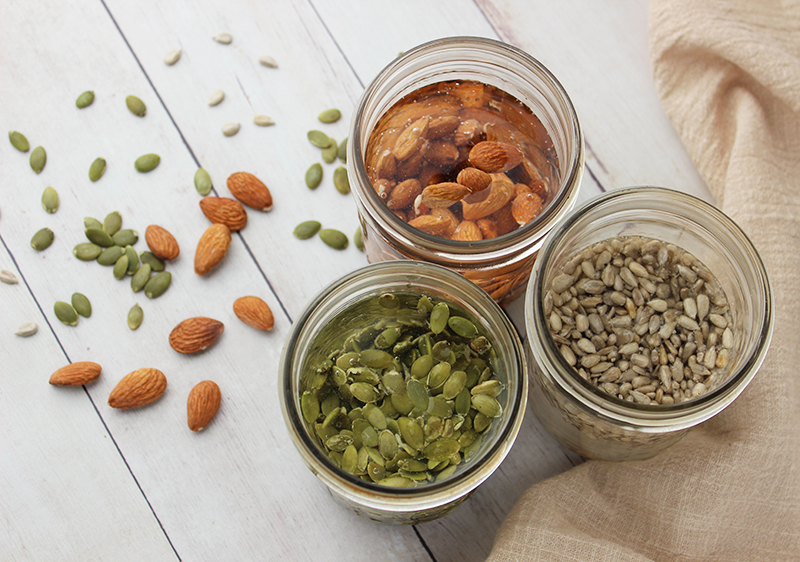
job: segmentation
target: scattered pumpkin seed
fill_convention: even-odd
[[[361,226],[358,226],[354,234],[354,244],[359,251],[364,252],[364,248],[362,230]]]
[[[107,248],[115,245],[111,236],[102,228],[92,227],[88,228],[84,231],[86,236],[89,241],[102,247]]]
[[[213,186],[211,178],[207,171],[202,168],[198,168],[195,174],[194,179],[194,184],[197,191],[200,195],[204,196],[208,195],[211,191]]]
[[[17,278],[11,271],[5,270],[0,270],[0,281],[7,284],[17,284],[18,282]]]
[[[103,175],[105,171],[106,167],[106,163],[105,158],[99,157],[94,160],[90,166],[89,173],[89,179],[94,182],[98,181]]]
[[[74,293],[71,298],[72,306],[79,315],[89,319],[92,313],[92,309],[90,301],[87,297],[80,293]]]
[[[331,139],[324,133],[320,131],[316,130],[312,130],[307,133],[308,140],[315,146],[319,148],[325,148],[331,145]]]
[[[335,249],[344,250],[348,245],[348,237],[343,233],[334,229],[323,229],[319,231],[319,236],[325,244]]]
[[[275,125],[275,121],[270,117],[266,115],[262,114],[257,114],[259,115],[255,115],[253,120],[256,125],[264,127],[269,126]]]
[[[346,138],[339,144],[337,151],[337,155],[339,159],[342,163],[346,163],[347,159],[347,149],[348,137],[344,137]]]
[[[213,36],[213,40],[219,43],[224,44],[230,44],[233,39],[229,33],[223,32],[224,33],[219,33]]]
[[[38,327],[36,323],[32,322],[28,322],[23,324],[19,327],[15,333],[15,335],[22,337],[28,337],[34,335],[38,331]]]
[[[160,272],[164,271],[165,267],[165,262],[153,254],[149,251],[142,251],[139,255],[141,260],[143,264],[148,264],[153,272]]]
[[[103,250],[96,260],[100,265],[107,266],[115,265],[120,258],[124,255],[125,251],[121,246],[114,245]]]
[[[171,282],[171,272],[163,271],[158,273],[149,279],[144,288],[144,292],[147,297],[152,299],[157,298],[165,293],[169,287]]]
[[[83,261],[89,261],[94,260],[102,253],[103,249],[102,247],[93,243],[88,242],[86,243],[81,243],[75,246],[73,250],[73,255]]]
[[[312,189],[316,189],[320,184],[322,180],[323,176],[323,169],[321,163],[313,163],[308,169],[305,175],[305,182],[308,188]]]
[[[112,239],[115,245],[124,246],[134,245],[138,240],[138,232],[134,230],[130,229],[123,229],[116,232],[112,235]]]
[[[137,302],[129,311],[127,317],[127,322],[128,326],[131,330],[135,330],[139,328],[142,322],[143,318],[143,310]]]
[[[350,191],[350,186],[347,171],[345,167],[339,166],[334,170],[334,174],[333,179],[335,187],[340,193],[344,194],[348,194]]]
[[[142,100],[135,96],[131,95],[126,97],[126,104],[130,112],[136,115],[141,117],[145,116],[146,112],[146,106]]]
[[[127,272],[128,266],[128,257],[124,253],[123,249],[123,255],[118,258],[114,265],[113,272],[113,276],[118,280],[125,276]]]
[[[138,256],[134,248],[130,245],[125,245],[125,254],[128,258],[128,264],[127,275],[132,276],[138,269],[140,264]]]
[[[79,318],[77,312],[73,306],[63,301],[57,301],[54,306],[54,313],[58,320],[67,325],[72,326],[76,326]]]
[[[145,263],[138,267],[131,280],[131,288],[133,292],[138,292],[143,289],[150,278],[151,270],[150,264]]]
[[[42,251],[48,248],[52,244],[54,237],[54,233],[48,228],[43,228],[34,234],[31,240],[31,247],[38,251]]]
[[[277,62],[275,61],[273,57],[267,55],[263,55],[258,58],[260,64],[267,67],[273,68],[277,68],[278,66]]]
[[[341,118],[341,114],[340,110],[332,108],[333,109],[328,109],[320,113],[318,116],[319,121],[326,123],[332,123],[336,122]]]
[[[222,130],[223,136],[230,137],[237,134],[240,128],[240,123],[233,122],[223,125]]]
[[[9,140],[13,147],[22,152],[27,152],[29,149],[29,143],[26,137],[22,133],[15,131],[9,131]]]
[[[333,138],[330,138],[330,142],[328,146],[322,148],[321,154],[324,162],[329,164],[334,162],[336,160],[338,153],[338,146],[336,142]]]
[[[42,197],[42,203],[43,207],[47,213],[54,213],[58,210],[59,206],[59,197],[57,191],[52,187],[47,187],[44,191]]]
[[[87,229],[91,228],[95,228],[102,229],[102,223],[98,220],[91,217],[85,217],[84,220],[84,227]]]
[[[46,162],[47,156],[44,148],[38,145],[32,152],[30,158],[30,165],[34,172],[38,175],[44,169]]]
[[[171,66],[175,64],[180,58],[182,51],[181,49],[175,49],[170,51],[165,55],[164,60],[165,64]]]
[[[106,232],[108,235],[113,237],[120,229],[123,221],[121,215],[118,211],[113,211],[106,216],[103,221],[102,226],[102,230]]]
[[[308,221],[304,221],[296,226],[293,232],[294,236],[299,239],[304,240],[308,239],[312,237],[319,232],[321,227],[321,223],[317,221],[312,220]]]
[[[149,172],[156,168],[160,162],[160,156],[156,154],[150,153],[151,154],[146,154],[138,158],[135,162],[135,169],[140,172],[144,173]]]
[[[92,104],[94,100],[94,91],[86,91],[79,95],[76,101],[76,106],[81,109],[85,108]]]

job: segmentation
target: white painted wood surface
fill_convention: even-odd
[[[34,175],[25,156],[0,140],[0,268],[12,271],[22,282],[0,288],[0,560],[267,560],[278,559],[481,560],[489,553],[496,530],[521,493],[530,485],[581,462],[547,436],[529,410],[517,443],[503,465],[461,508],[441,520],[412,528],[384,526],[363,520],[337,505],[301,462],[286,433],[277,400],[277,365],[292,320],[324,285],[367,262],[354,247],[338,253],[316,240],[301,242],[290,234],[296,223],[313,218],[351,235],[357,225],[353,201],[332,189],[333,165],[326,165],[323,185],[312,193],[302,183],[306,167],[321,159],[304,134],[319,127],[341,141],[362,88],[399,52],[440,35],[477,35],[499,38],[520,46],[551,68],[574,98],[590,149],[581,197],[632,184],[666,185],[709,197],[658,103],[648,67],[645,2],[553,2],[514,0],[376,2],[304,0],[171,2],[108,0],[9,0],[0,9],[0,118],[4,131],[19,130],[49,154],[44,172]],[[143,232],[148,224],[160,224],[176,234],[182,255],[169,265],[174,284],[162,298],[152,301],[112,277],[110,269],[73,259],[70,249],[83,240],[83,217],[103,218],[111,210],[121,211],[125,227]],[[276,203],[271,213],[249,212],[249,221],[218,270],[202,279],[193,273],[194,245],[207,224],[191,180],[198,165],[210,171],[218,195],[228,196],[225,178],[240,169],[254,173],[270,186]],[[170,386],[158,402],[137,411],[115,411],[106,405],[109,392],[123,375],[144,365],[167,373]],[[197,357],[178,356],[166,341],[176,323],[197,314],[223,320],[227,329],[217,345]],[[194,434],[185,426],[185,401],[191,386],[210,377],[224,393],[220,413],[204,433]],[[232,302],[247,293],[263,297],[274,310],[277,325],[270,333],[258,333],[233,317]],[[46,383],[54,369],[80,359],[102,364],[101,379],[84,388],[55,388]],[[54,318],[53,303],[79,291],[90,297],[95,313],[71,329]],[[30,236],[45,225],[56,233],[55,243],[41,254],[30,249]],[[132,161],[148,151],[162,155],[161,165],[148,175],[135,172]],[[39,200],[48,184],[58,189],[62,206],[54,216],[44,213]],[[132,333],[124,323],[128,309],[137,301],[146,313],[141,329]],[[88,167],[98,155],[109,161],[105,176],[95,184],[88,180]],[[329,107],[340,107],[345,117],[333,126],[317,123],[316,114]],[[129,114],[123,100],[131,93],[149,107],[144,119]],[[30,320],[39,324],[39,332],[26,340],[13,335],[18,326]],[[74,99],[87,88],[96,92],[94,105],[78,111]],[[263,129],[251,123],[258,112],[272,116],[278,124]],[[184,50],[180,61],[170,68],[161,59],[175,47]],[[241,122],[240,134],[226,139],[220,129],[227,122]],[[227,94],[220,106],[208,107],[208,97],[218,88]],[[225,30],[234,36],[231,45],[216,44],[210,37]],[[522,329],[521,300],[508,307],[512,319]],[[277,70],[257,64],[263,53],[276,58]]]

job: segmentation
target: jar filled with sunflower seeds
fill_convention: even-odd
[[[543,247],[529,283],[525,306],[532,407],[542,424],[559,442],[585,457],[617,461],[649,458],[678,441],[690,428],[716,415],[735,400],[755,375],[766,354],[773,328],[772,294],[765,268],[755,248],[740,228],[717,208],[686,194],[662,188],[636,187],[612,191],[586,203],[551,232]]]
[[[584,164],[584,145],[580,125],[569,96],[554,76],[532,56],[507,44],[483,38],[457,37],[435,40],[412,49],[388,65],[366,89],[353,116],[347,157],[349,178],[361,220],[365,251],[370,262],[408,258],[442,265],[460,273],[484,289],[496,302],[508,302],[523,293],[535,257],[547,232],[570,211],[576,201]]]
[[[328,487],[334,499],[363,516],[384,523],[411,524],[441,517],[463,502],[502,462],[517,436],[526,407],[527,383],[524,349],[512,324],[496,303],[481,289],[447,268],[421,262],[403,260],[372,264],[333,283],[310,303],[295,324],[283,350],[279,387],[282,410],[291,437],[305,464]],[[327,501],[326,494],[320,494],[320,502]]]

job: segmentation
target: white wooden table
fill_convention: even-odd
[[[351,236],[357,225],[354,202],[332,188],[333,165],[326,165],[323,186],[312,192],[304,186],[304,171],[321,156],[306,138],[307,130],[320,127],[338,140],[346,137],[353,109],[364,87],[397,53],[438,36],[474,35],[498,38],[525,49],[551,69],[572,96],[585,131],[587,154],[582,200],[612,188],[638,184],[669,186],[710,198],[660,106],[649,71],[646,2],[630,0],[611,3],[530,0],[362,1],[291,0],[247,1],[5,0],[0,8],[0,121],[4,133],[16,129],[49,154],[44,172],[34,175],[25,156],[0,139],[0,267],[16,274],[19,285],[0,284],[0,560],[24,560],[481,560],[488,554],[498,527],[525,488],[581,462],[544,433],[530,410],[513,450],[499,470],[453,515],[415,527],[390,527],[363,520],[335,504],[295,453],[280,413],[276,385],[280,352],[293,320],[319,289],[367,262],[354,245],[338,253],[317,240],[299,241],[291,235],[297,222],[314,218]],[[116,209],[141,236],[149,223],[167,227],[181,243],[182,255],[168,266],[174,280],[167,294],[153,301],[130,291],[129,280],[115,281],[109,268],[76,260],[70,250],[83,239],[83,217],[102,217]],[[192,179],[199,165],[210,172],[218,196],[229,196],[224,179],[240,169],[258,175],[271,189],[276,205],[271,213],[251,212],[219,270],[202,278],[193,273],[194,246],[209,223],[200,211]],[[145,366],[161,369],[170,381],[165,395],[151,406],[131,411],[114,410],[106,404],[110,390],[128,372]],[[168,347],[168,333],[181,320],[201,314],[224,321],[226,332],[215,346],[199,356],[181,356]],[[188,390],[203,379],[216,380],[223,392],[222,410],[204,432],[193,434],[185,423]],[[232,301],[248,293],[264,298],[277,316],[274,330],[257,332],[233,317]],[[102,377],[86,387],[60,388],[47,384],[52,371],[81,359],[101,363]],[[56,320],[52,305],[75,292],[87,294],[95,310],[72,328]],[[161,154],[161,165],[148,175],[135,172],[133,160],[149,151]],[[55,232],[55,242],[43,253],[30,248],[30,237],[45,225]],[[62,205],[56,214],[46,214],[39,201],[46,186],[57,188]],[[144,323],[135,333],[126,326],[126,313],[137,301],[145,311]],[[88,181],[89,164],[100,155],[109,162],[105,175],[96,184]],[[329,107],[341,108],[345,118],[333,125],[320,125],[316,114]],[[124,101],[129,93],[148,105],[144,119],[129,114]],[[97,94],[93,105],[81,111],[74,106],[78,94],[91,89]],[[39,324],[38,334],[24,339],[13,334],[25,321]],[[259,112],[271,116],[277,125],[261,129],[251,122]],[[179,63],[167,67],[162,57],[176,47],[184,50]],[[229,121],[243,124],[236,137],[223,137],[220,128]],[[209,95],[218,88],[227,94],[220,106],[208,107]],[[521,298],[507,310],[522,330]],[[234,36],[229,46],[211,40],[220,31]],[[278,61],[277,69],[258,65],[264,53]]]

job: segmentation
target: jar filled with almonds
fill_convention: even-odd
[[[432,41],[407,52],[385,68],[364,92],[353,118],[347,157],[350,182],[357,202],[367,256],[371,262],[406,258],[439,264],[459,272],[485,290],[496,302],[507,303],[523,292],[538,251],[547,233],[575,204],[584,164],[583,138],[575,110],[563,87],[544,66],[527,54],[511,46],[484,38],[460,37]]]

